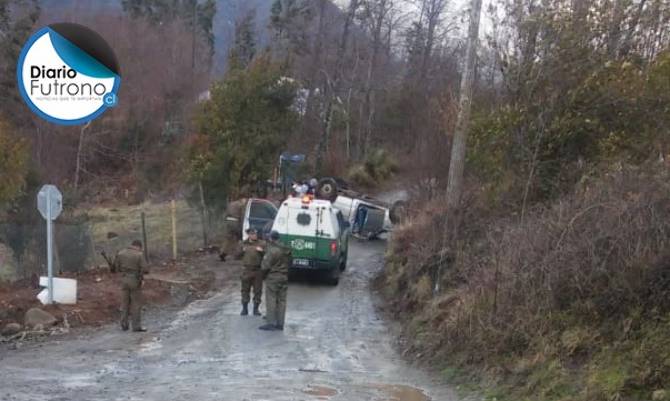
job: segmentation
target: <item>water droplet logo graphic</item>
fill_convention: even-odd
[[[17,78],[19,90],[24,100],[33,112],[49,122],[64,125],[78,125],[87,123],[99,116],[106,110],[117,105],[118,101],[117,95],[121,80],[119,64],[113,51],[104,39],[94,31],[82,25],[70,23],[57,23],[48,26],[33,34],[23,48],[17,66]]]

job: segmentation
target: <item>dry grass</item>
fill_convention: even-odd
[[[367,157],[363,163],[352,165],[346,172],[346,176],[347,180],[359,187],[370,188],[375,186],[389,179],[394,174],[398,172],[398,165],[393,155],[383,149],[375,149]]]
[[[99,249],[105,249],[108,253],[113,252],[125,246],[135,239],[142,239],[141,222],[141,212],[145,213],[148,246],[151,256],[162,258],[171,256],[172,242],[171,209],[170,202],[146,202],[139,205],[112,207],[96,207],[85,211],[88,216],[91,229],[91,239],[95,247]],[[203,246],[202,223],[199,211],[191,206],[185,200],[176,201],[177,241],[179,252],[191,252]],[[217,225],[215,223],[211,229],[211,242],[216,242],[218,237]],[[105,264],[97,251],[94,264]]]
[[[539,206],[521,216],[493,218],[491,211],[479,209],[475,202],[445,230],[439,201],[426,205],[426,210],[394,234],[389,253],[385,287],[395,292],[391,304],[396,314],[422,323],[432,335],[416,337],[412,345],[419,352],[463,362],[465,366],[497,371],[500,377],[522,381],[526,386],[513,386],[515,395],[537,399],[633,399],[640,396],[650,397],[654,390],[670,387],[670,341],[658,341],[658,329],[670,320],[670,176],[664,168],[619,170],[596,182],[585,181],[575,193],[547,207]],[[426,286],[437,290],[435,296],[426,297]],[[574,380],[576,371],[586,380]],[[620,355],[616,358],[606,358],[608,354]]]

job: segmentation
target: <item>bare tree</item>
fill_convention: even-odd
[[[311,61],[310,59],[307,75],[307,85],[308,95],[304,120],[302,127],[303,134],[305,133],[314,113],[315,107],[317,89],[321,80],[318,74],[321,69],[323,56],[326,18],[326,7],[329,3],[325,0],[318,0],[318,16],[317,29],[311,53]]]
[[[360,6],[360,0],[350,0],[337,50],[335,70],[332,77],[327,77],[326,90],[326,102],[321,136],[317,147],[316,158],[316,168],[318,172],[322,167],[323,154],[330,138],[332,127],[333,109],[333,102],[335,102],[340,90],[340,83],[345,61],[345,56],[350,33],[355,16]],[[349,136],[347,136],[347,141],[346,145],[347,151],[347,158],[350,158],[349,141]],[[351,93],[350,89],[347,99],[350,105]]]
[[[421,9],[422,14],[420,19],[422,22],[425,16],[426,32],[426,40],[423,49],[420,71],[420,78],[423,83],[427,77],[428,71],[430,67],[430,61],[435,44],[438,29],[442,21],[443,14],[446,10],[447,0],[421,0]]]
[[[385,36],[383,31],[386,21],[394,7],[394,0],[368,0],[363,2],[363,6],[365,13],[365,21],[367,24],[370,35],[371,47],[364,89],[364,98],[361,108],[361,117],[365,119],[359,132],[358,139],[358,158],[364,158],[369,150],[376,110],[375,107],[376,96],[375,85],[376,73]]]
[[[462,192],[462,185],[466,152],[466,145],[469,126],[476,58],[482,0],[472,0],[470,14],[470,18],[467,47],[464,68],[461,80],[461,88],[459,109],[452,147],[447,190],[447,205],[450,211],[458,206]]]

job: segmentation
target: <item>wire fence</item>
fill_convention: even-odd
[[[208,246],[219,244],[222,237],[223,219],[219,216],[203,212],[200,208],[192,206],[183,200],[156,203],[148,202],[139,205],[107,208],[99,207],[77,211],[76,215],[65,212],[54,223],[54,268],[56,272],[80,272],[96,266],[104,266],[108,263],[100,253],[104,252],[111,257],[137,239],[143,241],[150,262],[169,259],[193,252]],[[35,211],[35,215],[19,223],[8,219],[0,222],[0,281],[13,281],[46,274],[46,223]]]

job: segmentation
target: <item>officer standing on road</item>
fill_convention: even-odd
[[[262,296],[263,274],[261,270],[261,265],[265,251],[265,246],[264,242],[259,240],[257,230],[253,228],[247,229],[248,239],[242,243],[236,257],[241,258],[244,268],[241,278],[241,288],[242,308],[241,315],[244,316],[248,315],[248,306],[250,299],[251,288],[253,287],[254,297],[253,313],[256,317],[261,315],[259,308]]]
[[[265,278],[266,300],[266,309],[267,323],[258,329],[265,330],[283,330],[285,318],[287,290],[288,286],[288,272],[291,255],[291,249],[279,242],[279,233],[273,230],[270,235],[270,241],[265,255],[262,261],[262,270]]]
[[[117,271],[122,274],[121,288],[122,290],[122,309],[121,328],[125,331],[129,329],[129,316],[130,314],[132,325],[132,331],[137,332],[143,332],[147,330],[141,326],[141,319],[142,297],[141,290],[143,282],[143,276],[147,273],[142,250],[142,241],[136,240],[132,242],[131,246],[118,252],[113,263]]]
[[[243,198],[229,203],[226,208],[224,230],[224,239],[220,255],[220,260],[225,261],[227,255],[234,255],[235,252],[241,239],[242,225],[242,221],[247,202],[247,198]]]

